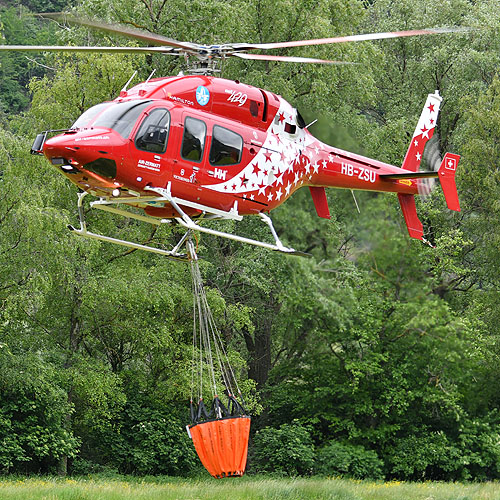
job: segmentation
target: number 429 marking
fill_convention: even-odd
[[[242,92],[228,89],[226,89],[225,92],[230,95],[227,100],[227,101],[231,102],[238,103],[239,108],[240,107],[245,104],[246,101],[248,97],[247,94],[243,93]]]

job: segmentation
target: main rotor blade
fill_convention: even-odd
[[[163,54],[178,55],[176,49],[168,47],[112,47],[106,46],[102,47],[92,46],[37,46],[11,45],[0,45],[0,51],[19,51],[42,52],[73,52],[124,53],[150,53],[154,52]]]
[[[378,33],[345,36],[329,38],[296,41],[256,44],[235,44],[234,47],[240,50],[260,49],[265,50],[294,47],[329,44],[350,42],[353,41],[364,41],[393,38],[428,35],[432,35],[457,32],[466,32],[470,30],[469,28],[459,27],[453,28],[435,28]]]
[[[286,56],[263,55],[261,54],[239,53],[234,53],[229,55],[233,56],[238,57],[242,59],[253,60],[278,61],[285,62],[307,63],[328,64],[335,64],[339,65],[350,64],[357,64],[357,63],[319,59],[302,57]]]
[[[168,46],[188,50],[199,51],[200,47],[199,45],[187,42],[182,42],[159,35],[138,29],[126,27],[122,25],[104,23],[83,17],[79,18],[62,13],[47,13],[38,15],[42,17],[65,22],[75,24],[110,33],[121,35],[155,45],[160,46]]]

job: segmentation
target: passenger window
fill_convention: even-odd
[[[136,136],[135,144],[138,149],[155,153],[164,153],[166,149],[168,137],[170,121],[170,114],[165,108],[156,108],[151,111],[143,121]]]
[[[206,135],[206,126],[203,121],[189,117],[187,117],[184,126],[184,132],[181,150],[181,155],[183,159],[189,160],[195,162],[200,162],[203,155],[204,146]]]
[[[210,164],[215,166],[224,165],[234,165],[240,163],[243,146],[243,138],[238,134],[220,126],[215,125],[213,129],[213,135],[209,158]]]

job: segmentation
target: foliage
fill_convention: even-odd
[[[351,193],[333,189],[328,195],[333,217],[329,221],[317,218],[308,191],[301,190],[272,214],[281,240],[314,255],[312,259],[296,259],[204,235],[199,241],[200,264],[215,318],[242,381],[241,386],[252,411],[255,436],[250,451],[252,470],[288,475],[325,474],[417,480],[497,479],[500,475],[497,383],[500,365],[499,182],[500,105],[498,1],[451,0],[438,4],[429,0],[319,1],[215,0],[187,2],[180,0],[81,0],[77,2],[26,0],[0,9],[0,32],[6,44],[132,44],[136,42],[38,20],[26,11],[67,8],[112,22],[129,24],[176,39],[208,43],[239,41],[268,42],[443,25],[482,26],[480,30],[428,37],[292,49],[287,54],[348,60],[361,64],[341,66],[294,65],[237,60],[226,61],[223,75],[274,91],[304,110],[308,121],[321,118],[311,129],[323,141],[400,165],[426,94],[438,89],[444,98],[434,145],[439,154],[451,149],[463,155],[457,175],[462,213],[449,214],[439,187],[417,207],[433,249],[409,240],[395,197],[356,193],[358,212]],[[72,236],[65,227],[76,220],[75,189],[46,162],[28,153],[35,131],[68,127],[89,106],[115,98],[136,68],[143,80],[156,68],[159,75],[176,74],[184,62],[159,56],[37,55],[35,64],[19,54],[7,54],[0,62],[0,236],[0,464],[3,471],[78,472],[106,470],[145,474],[193,474],[200,468],[184,429],[188,413],[192,324],[192,299],[189,272],[185,265]],[[104,234],[169,246],[181,234],[176,227],[157,230],[107,214],[88,214],[89,226]],[[269,237],[258,221],[251,218],[238,224],[213,222],[214,226],[255,238]]]
[[[271,472],[289,476],[306,475],[311,474],[314,464],[314,449],[309,430],[297,421],[294,421],[289,424],[283,424],[278,428],[266,427],[258,431],[254,436],[253,449],[252,470],[255,472]]]
[[[28,57],[24,54],[13,52],[0,54],[0,114],[14,115],[27,108],[30,101],[26,87],[31,78],[42,75],[44,71],[40,57]],[[55,42],[54,30],[52,26],[26,14],[27,10],[17,2],[12,2],[8,8],[0,4],[0,42],[10,44],[44,45]],[[16,7],[11,5],[17,3]]]
[[[349,477],[361,479],[383,479],[383,462],[373,450],[366,450],[363,446],[333,441],[318,449],[316,458],[315,471],[320,474],[327,476],[342,477]]]
[[[187,422],[186,412],[182,412],[175,408],[157,408],[153,405],[131,399],[125,407],[119,419],[119,432],[103,437],[99,455],[101,460],[105,458],[108,464],[116,466],[117,470],[124,473],[178,475],[185,475],[195,470],[199,464],[191,443],[185,430],[185,426]]]
[[[422,435],[413,435],[401,438],[395,443],[394,448],[388,451],[388,462],[390,469],[390,474],[395,477],[403,477],[414,480],[425,479],[435,479],[445,476],[457,480],[464,480],[474,478],[483,480],[489,477],[498,477],[499,451],[498,434],[490,423],[467,420],[459,430],[459,438],[454,440],[442,431],[429,431]]]
[[[0,376],[0,466],[3,472],[18,470],[37,472],[42,469],[48,469],[55,472],[58,461],[64,456],[75,457],[79,448],[79,441],[66,425],[66,418],[73,410],[67,399],[67,395],[62,385],[55,367],[45,360],[43,354],[12,353],[7,344],[2,344],[0,351],[0,363],[2,367]]]
[[[59,12],[71,6],[70,0],[16,0],[20,3],[24,5],[32,11],[40,13],[43,12]]]

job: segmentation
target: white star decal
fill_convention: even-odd
[[[290,182],[289,181],[285,189],[286,193],[286,196],[288,196],[290,192],[291,186]]]
[[[279,201],[280,201],[280,199],[282,195],[281,187],[276,193],[276,200]]]
[[[318,173],[319,169],[319,167],[318,163],[315,163],[313,166],[314,173]]]
[[[418,151],[416,154],[416,158],[418,162],[419,161],[421,160],[421,155]]]
[[[271,191],[268,195],[268,198],[267,196],[268,201],[272,201],[273,195]]]

